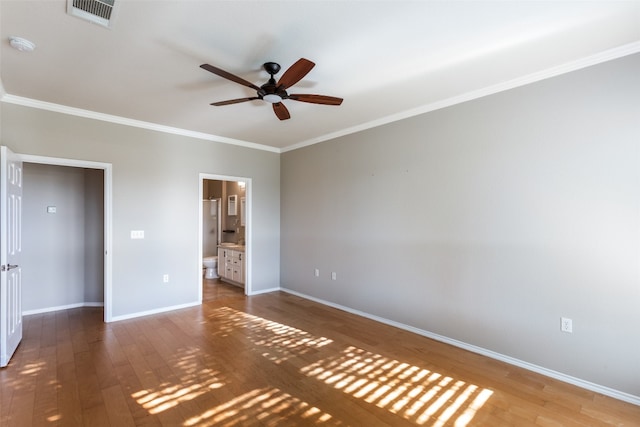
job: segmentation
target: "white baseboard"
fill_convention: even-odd
[[[629,403],[640,406],[640,397],[564,374],[486,349],[424,330],[367,313],[301,293],[293,290],[282,287],[278,290],[331,307],[401,329],[460,348],[494,359],[538,373],[561,381]]]
[[[254,291],[248,294],[249,295],[257,295],[267,293],[275,292],[281,290],[281,288],[280,287],[276,287],[274,288],[266,289],[262,290]]]
[[[164,313],[170,311],[182,309],[201,305],[202,303],[198,301],[194,302],[188,303],[183,304],[145,311],[128,314],[119,316],[115,316],[111,318],[111,322],[125,320],[140,317],[156,314]]]
[[[23,316],[53,312],[57,311],[70,309],[82,307],[104,307],[104,302],[83,302],[81,303],[77,303],[61,306],[42,308],[43,309],[27,310],[22,312]]]

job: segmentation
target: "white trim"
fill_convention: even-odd
[[[112,263],[113,259],[112,239],[113,221],[113,192],[112,187],[113,183],[112,164],[106,164],[103,169],[104,173],[104,288],[104,299],[106,303],[104,314],[104,321],[108,323],[112,321],[113,305]]]
[[[112,314],[113,310],[112,303],[112,229],[112,164],[99,162],[51,157],[25,154],[17,154],[23,162],[30,163],[47,164],[52,165],[96,169],[102,169],[104,173],[104,260],[104,321],[108,323],[112,321]]]
[[[448,107],[519,87],[602,63],[640,52],[640,41],[638,41],[612,49],[587,57],[510,80],[479,89],[398,113],[365,123],[301,142],[281,149],[281,153],[301,148],[384,125]]]
[[[195,306],[201,305],[200,300],[195,302],[188,303],[172,306],[166,307],[150,310],[112,317],[111,321],[115,322],[125,320],[146,316],[163,313],[171,311],[178,310]]]
[[[22,316],[27,316],[32,315],[52,312],[71,309],[85,307],[104,307],[104,302],[83,302],[81,303],[77,303],[65,305],[32,310],[27,310],[22,312]]]
[[[424,330],[367,313],[317,298],[286,288],[280,287],[281,291],[337,309],[395,327],[481,355],[532,371],[585,389],[636,405],[640,406],[640,396],[637,396],[577,378],[524,361],[473,345]]]
[[[204,179],[200,173],[199,177],[198,188],[198,261],[198,269],[195,271],[200,271],[204,268],[203,263],[203,259],[204,255],[203,250],[204,238],[203,223],[204,219],[203,214],[203,203]],[[204,279],[202,274],[198,274],[198,300],[201,304],[203,301],[203,291]],[[219,229],[216,233],[220,233]]]
[[[248,294],[246,295],[250,295],[250,296],[273,292],[280,291],[281,289],[280,287],[277,287],[273,288],[255,291]]]
[[[215,135],[178,128],[96,112],[28,98],[7,94],[4,89],[0,80],[0,102],[3,102],[108,122],[211,141],[277,153],[283,153],[373,128],[465,102],[511,89],[609,61],[640,52],[640,40],[583,58],[480,89],[462,94],[368,122],[306,140],[281,148]]]
[[[23,162],[41,164],[46,164],[59,166],[63,166],[96,169],[103,169],[107,166],[111,166],[111,164],[99,162],[71,159],[59,158],[43,156],[23,154],[19,154],[20,158]]]
[[[236,139],[230,138],[158,124],[124,117],[101,113],[73,107],[7,94],[1,96],[0,101],[12,104],[50,111],[81,117],[150,130],[171,134],[179,135],[204,140],[222,143],[278,153],[281,151],[278,148]]]

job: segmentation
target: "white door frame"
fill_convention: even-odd
[[[102,169],[104,172],[104,322],[112,322],[112,217],[112,164],[99,162],[31,155],[19,154],[16,153],[24,163],[34,163],[50,165],[94,169]]]
[[[203,241],[203,196],[204,180],[232,181],[235,182],[241,181],[245,182],[245,201],[246,205],[245,230],[245,284],[244,289],[245,295],[252,295],[252,270],[251,266],[252,232],[251,220],[252,202],[252,183],[251,178],[244,177],[199,173],[199,187],[198,196],[199,216],[198,239],[199,244],[198,253],[198,271],[202,271],[203,255],[202,251]],[[198,274],[199,280],[199,289],[198,287],[199,302],[202,303],[203,295],[202,286],[203,288],[203,279],[202,274]]]

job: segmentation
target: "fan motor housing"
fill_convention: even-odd
[[[281,67],[278,63],[272,62],[267,62],[263,64],[263,68],[272,76],[276,74],[280,71]]]

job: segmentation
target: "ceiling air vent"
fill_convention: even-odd
[[[105,27],[110,27],[115,0],[67,0],[67,10],[68,14],[81,18]]]

